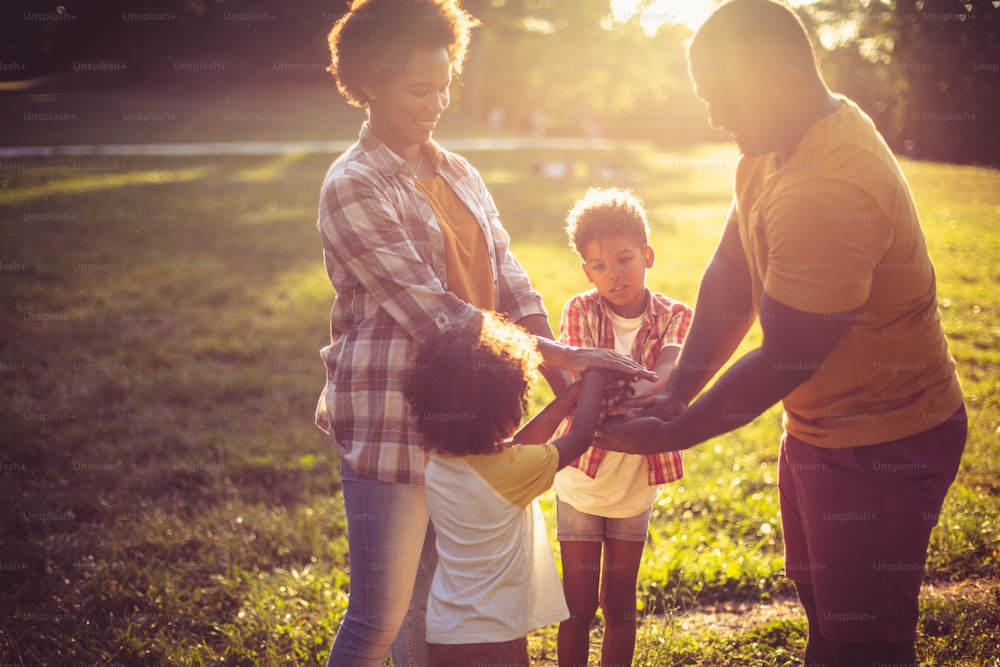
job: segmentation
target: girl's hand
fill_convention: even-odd
[[[602,412],[607,413],[615,410],[618,405],[631,398],[634,394],[634,389],[627,378],[620,378],[607,381],[605,385],[602,401]]]

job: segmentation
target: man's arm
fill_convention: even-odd
[[[784,305],[765,294],[761,302],[762,345],[744,356],[719,377],[714,385],[671,421],[667,422],[648,418],[605,423],[597,445],[610,450],[648,453],[684,449],[747,424],[814,375],[849,326],[849,318],[803,312]]]
[[[752,325],[754,317],[750,275],[735,219],[730,219],[726,224],[721,238],[701,279],[692,322],[674,369],[660,397],[649,412],[656,415],[658,406],[666,410],[664,417],[671,417],[694,399],[729,359]]]

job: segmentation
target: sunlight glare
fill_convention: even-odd
[[[638,10],[641,0],[611,0],[612,13],[616,21],[624,22],[634,19],[638,11],[640,23],[648,36],[654,34],[659,26],[664,23],[675,24],[684,24],[693,30],[699,26],[710,13],[716,4],[710,0],[654,0],[646,9]]]
[[[654,0],[641,10],[637,9],[643,4],[643,0],[609,0],[613,18],[617,22],[625,22],[634,19],[638,13],[639,22],[646,34],[652,36],[661,24],[683,24],[694,32],[720,2],[720,0]],[[817,0],[791,0],[787,3],[794,7],[815,3]]]

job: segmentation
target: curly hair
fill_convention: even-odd
[[[620,235],[624,235],[634,239],[636,243],[643,247],[648,244],[649,228],[646,213],[642,203],[630,190],[615,188],[590,188],[574,205],[567,216],[566,229],[570,245],[582,256],[584,247],[592,241]]]
[[[346,13],[336,21],[328,36],[331,60],[327,70],[334,76],[339,91],[352,105],[363,107],[369,102],[362,86],[383,81],[405,61],[415,48],[445,48],[448,53],[453,74],[460,74],[465,60],[472,29],[480,22],[460,6],[459,0],[354,0]]]
[[[527,408],[527,397],[537,377],[541,357],[534,338],[516,325],[493,313],[485,313],[480,329],[467,327],[455,328],[432,337],[421,344],[404,378],[404,395],[415,417],[424,449],[454,455],[483,454],[498,451],[501,442],[513,434]]]

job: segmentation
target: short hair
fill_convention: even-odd
[[[353,0],[347,12],[336,21],[328,36],[331,60],[327,70],[334,76],[339,91],[352,105],[363,107],[369,100],[362,87],[383,80],[393,73],[415,48],[445,48],[448,53],[453,74],[460,74],[466,57],[471,31],[480,22],[461,7],[459,0]]]
[[[421,343],[404,379],[404,396],[416,420],[416,427],[421,436],[423,449],[455,455],[484,454],[499,451],[501,442],[513,434],[528,407],[527,398],[538,375],[538,367],[542,360],[535,339],[524,330],[499,315],[487,312],[483,314],[481,327],[457,327],[433,336]]]
[[[566,230],[570,244],[582,257],[584,247],[591,241],[622,235],[629,237],[642,247],[648,245],[649,231],[647,216],[642,203],[630,190],[617,188],[590,188],[574,205],[567,215]]]
[[[688,60],[692,76],[698,77],[701,70],[733,64],[750,67],[794,68],[819,74],[809,35],[799,16],[788,6],[775,0],[728,0],[717,7],[696,31],[688,44]]]

